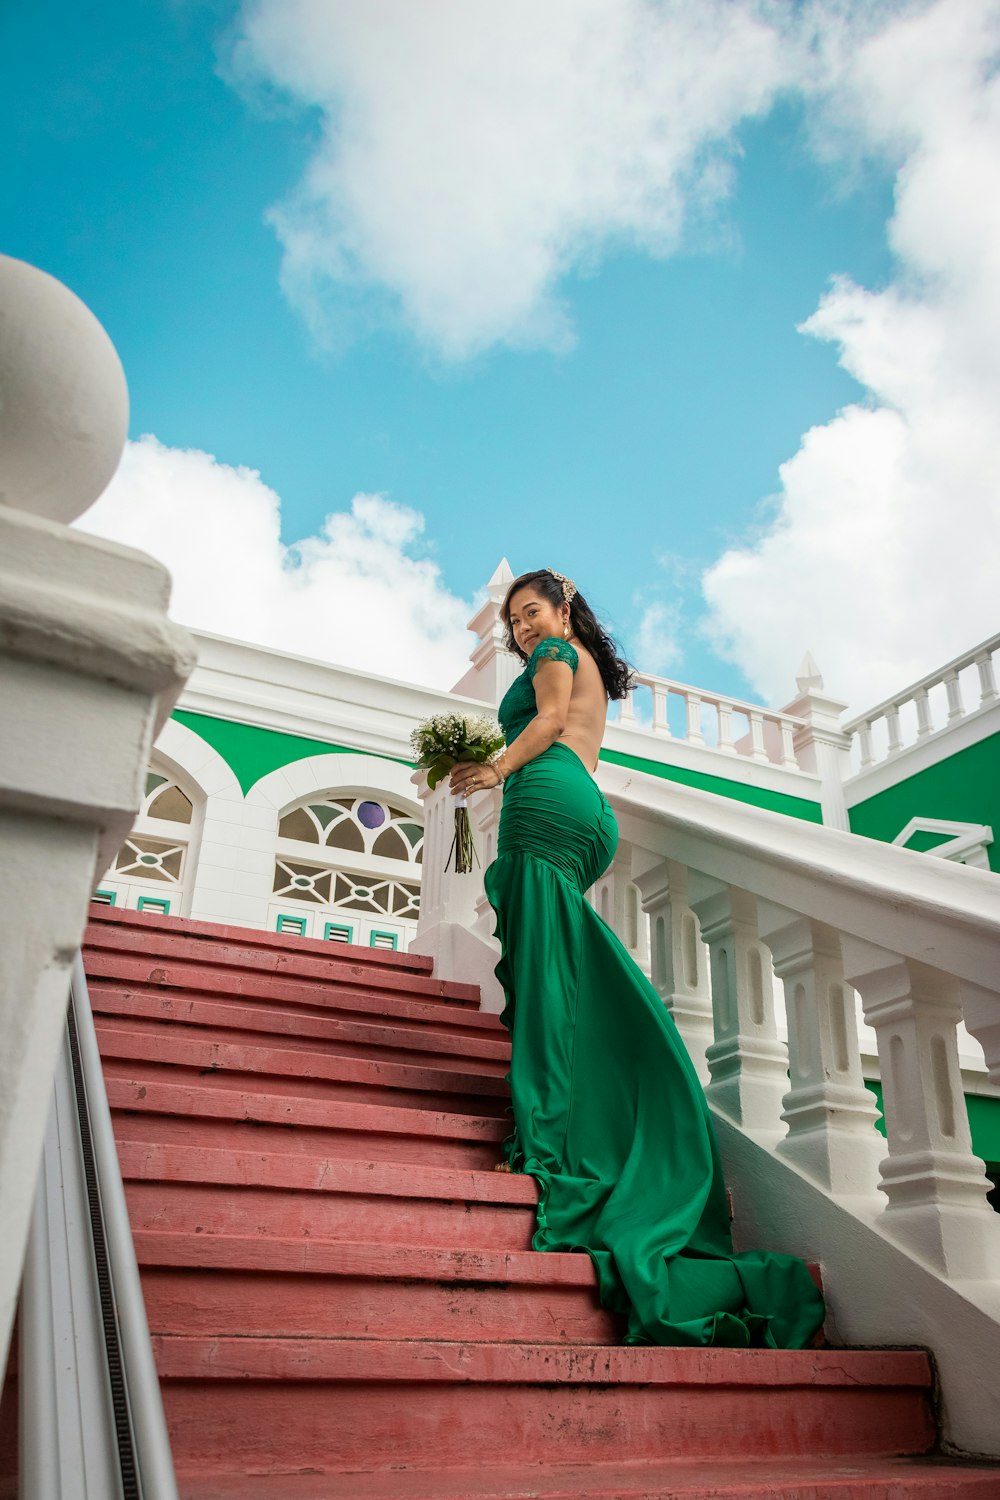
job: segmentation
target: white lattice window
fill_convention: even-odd
[[[411,864],[421,864],[424,827],[415,816],[385,801],[359,796],[310,801],[285,813],[279,823],[279,837],[299,842],[323,845],[332,850],[367,854],[376,858],[396,860]]]
[[[278,930],[295,930],[333,941],[361,943],[367,946],[403,946],[415,931],[419,910],[424,828],[415,813],[371,794],[343,795],[313,798],[285,811],[279,819],[277,856],[274,873],[270,924]],[[297,915],[296,907],[313,909],[308,919]]]
[[[147,774],[143,798],[135,824],[99,887],[97,898],[109,904],[172,915],[181,915],[195,812],[193,800],[172,776],[151,768]]]

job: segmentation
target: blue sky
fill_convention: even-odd
[[[39,0],[0,16],[5,85],[0,94],[0,248],[58,275],[96,312],[117,345],[130,383],[133,437],[156,436],[94,512],[95,528],[148,547],[175,569],[181,618],[205,626],[381,670],[431,679],[462,665],[459,618],[504,552],[515,568],[550,564],[576,577],[640,666],[721,691],[783,702],[807,647],[855,708],[990,632],[989,604],[972,607],[952,561],[953,594],[928,623],[913,605],[915,556],[941,569],[940,509],[960,481],[942,438],[934,453],[899,454],[900,435],[916,444],[942,363],[940,340],[910,336],[957,299],[979,291],[962,246],[937,244],[933,200],[901,217],[898,196],[952,128],[957,152],[994,125],[966,106],[970,77],[991,91],[998,7],[953,0],[950,23],[939,5],[853,6],[846,55],[830,42],[826,76],[807,76],[802,40],[767,27],[765,6],[736,5],[761,43],[732,38],[742,82],[720,70],[716,98],[659,115],[661,93],[686,89],[700,47],[725,50],[728,9],[715,7],[718,36],[688,35],[689,64],[673,49],[640,88],[652,122],[641,140],[624,120],[630,95],[602,71],[585,106],[594,176],[605,173],[597,206],[572,142],[579,103],[559,71],[567,45],[581,46],[571,8],[555,5],[540,51],[548,73],[531,109],[569,112],[552,130],[555,181],[530,181],[550,139],[544,117],[502,159],[475,145],[481,115],[493,108],[506,131],[533,85],[517,75],[531,8],[470,5],[481,33],[499,25],[496,101],[454,82],[484,65],[451,0],[423,7],[434,48],[397,76],[418,8],[387,0],[359,7],[330,0],[76,5]],[[256,623],[195,559],[203,544],[185,489],[204,514],[223,466],[259,471],[260,485],[244,479],[251,513],[268,487],[280,497],[281,543],[321,537],[333,513],[340,563],[319,545],[279,564],[297,589],[293,610],[279,587]],[[627,60],[665,8],[629,0],[630,35],[602,0],[577,0]],[[264,520],[241,531],[235,490],[218,512],[233,533],[231,592],[266,563],[240,547],[275,547]],[[393,112],[401,91],[380,81],[405,75],[422,136],[416,164]],[[460,200],[463,177],[483,187],[467,219],[499,204],[496,242],[469,234]],[[314,162],[336,165],[319,214],[295,204],[296,186]],[[969,521],[987,520],[997,453],[985,446]],[[897,568],[883,565],[903,516],[918,523],[920,548]],[[983,180],[970,172],[946,207],[975,226]],[[901,75],[887,82],[863,50],[890,45]],[[910,116],[915,83],[931,100],[925,134]],[[290,262],[304,232],[316,237],[304,276]],[[530,258],[537,209],[560,197]],[[355,495],[382,496],[357,525],[349,519]],[[692,138],[649,166],[671,128]],[[438,217],[449,276],[430,266]],[[437,101],[455,87],[448,124],[434,134]],[[827,297],[824,327],[798,331]],[[974,395],[959,419],[980,430]],[[981,544],[995,566],[995,535],[988,525]],[[912,492],[937,463],[932,494]],[[697,5],[665,7],[688,25]],[[177,450],[212,456],[185,469]],[[331,623],[330,589],[345,603]]]

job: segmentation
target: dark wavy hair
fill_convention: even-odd
[[[633,672],[626,660],[620,656],[616,642],[602,627],[581,593],[577,590],[570,604],[570,628],[594,657],[610,700],[621,700],[626,696],[632,683]],[[506,628],[505,643],[507,649],[525,663],[529,659],[517,644],[510,623],[510,602],[518,591],[529,586],[558,609],[564,603],[563,584],[548,568],[521,574],[509,587],[500,611],[501,618]]]

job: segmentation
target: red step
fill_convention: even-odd
[[[453,1061],[437,1067],[420,1060],[408,1062],[339,1056],[333,1049],[274,1047],[255,1041],[221,1041],[209,1036],[189,1036],[172,1029],[136,1027],[125,1022],[114,1027],[102,1022],[97,1025],[98,1039],[110,1076],[133,1077],[147,1082],[195,1082],[210,1072],[218,1086],[230,1089],[265,1088],[268,1093],[405,1107],[460,1111],[466,1113],[503,1114],[509,1101],[509,1088],[502,1077],[466,1071]]]
[[[342,1054],[396,1060],[439,1062],[455,1058],[476,1071],[504,1077],[510,1065],[510,1043],[506,1034],[449,1030],[440,1025],[390,1024],[383,1020],[353,1019],[319,1008],[255,1004],[245,998],[209,998],[95,982],[91,984],[91,1002],[97,1018],[129,1019],[136,1027],[160,1028],[167,1020],[187,1034],[209,1033],[221,1040],[270,1038],[278,1045],[308,1049],[318,1041]]]
[[[256,1234],[280,1237],[305,1235],[317,1240],[375,1240],[419,1246],[528,1250],[533,1230],[537,1187],[533,1179],[515,1174],[448,1170],[401,1163],[150,1146],[140,1142],[121,1143],[122,1170],[134,1229],[176,1230],[207,1235]]]
[[[655,1496],[905,1500],[1000,1494],[996,1471],[919,1459],[935,1442],[927,1357],[916,1351],[747,1351],[621,1347],[616,1320],[598,1305],[590,1257],[530,1252],[537,1190],[532,1178],[491,1172],[505,1134],[509,1041],[497,1019],[477,1011],[475,990],[434,980],[426,960],[189,922],[103,911],[89,928],[86,960],[183,1500],[576,1500]]]
[[[153,1339],[180,1471],[228,1468],[233,1447],[247,1468],[294,1469],[309,1452],[311,1465],[342,1472],[355,1469],[463,1465],[489,1441],[525,1463],[580,1463],[632,1459],[706,1459],[737,1448],[748,1457],[920,1454],[934,1443],[927,1358],[919,1352],[796,1351],[635,1348],[352,1339],[158,1336]],[[218,1432],[224,1422],[228,1448],[220,1451]]]
[[[613,1461],[606,1463],[525,1465],[508,1463],[505,1444],[490,1431],[480,1435],[477,1467],[381,1470],[337,1475],[307,1473],[254,1475],[183,1475],[180,1486],[182,1500],[909,1500],[997,1500],[996,1468],[964,1465],[957,1461],[903,1458],[747,1459]]]
[[[594,1267],[586,1254],[537,1254],[526,1251],[475,1249],[274,1237],[139,1232],[137,1242],[151,1330],[188,1335],[222,1335],[234,1327],[254,1336],[328,1336],[332,1327],[340,1338],[432,1340],[446,1328],[450,1339],[473,1342],[509,1342],[519,1339],[558,1344],[612,1344],[620,1341],[624,1328],[596,1302]]]

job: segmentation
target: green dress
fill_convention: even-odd
[[[823,1303],[802,1260],[765,1252],[733,1253],[723,1177],[710,1112],[689,1055],[660,997],[583,895],[609,866],[619,837],[613,812],[580,758],[558,742],[506,779],[496,858],[486,871],[486,891],[496,914],[502,957],[495,970],[507,997],[502,1019],[512,1035],[511,1083],[514,1132],[505,1149],[512,1167],[536,1177],[540,1189],[534,1249],[588,1252],[595,1264],[602,1304],[627,1319],[626,1343],[805,1348],[823,1322]],[[537,713],[532,679],[539,659],[559,659],[577,670],[577,652],[564,640],[543,640],[499,707],[500,719],[509,745]]]

